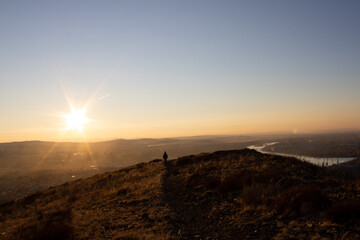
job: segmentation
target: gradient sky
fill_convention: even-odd
[[[58,141],[79,140],[84,136],[87,140],[102,140],[119,138],[164,137],[210,134],[241,134],[280,131],[291,133],[295,128],[299,132],[338,129],[360,129],[360,1],[333,1],[329,0],[279,1],[193,1],[28,1],[0,0],[0,141],[43,140],[54,140]],[[91,120],[85,126],[82,134],[74,130],[65,132],[66,122],[63,116],[70,112],[67,96],[75,107],[80,108],[88,102],[86,116]]]

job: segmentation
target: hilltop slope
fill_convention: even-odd
[[[329,171],[295,159],[263,154],[250,150],[243,150],[225,151],[184,157],[164,163],[157,160],[67,183],[0,206],[0,227],[1,239],[292,239],[358,239],[360,235],[359,219],[360,211],[359,175],[346,176]]]

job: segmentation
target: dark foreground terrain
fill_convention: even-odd
[[[261,154],[253,150],[244,149],[233,151],[220,151],[215,153],[184,157],[164,163],[157,160],[71,182],[39,192],[21,199],[9,202],[0,206],[0,239],[360,239],[360,201],[359,160],[355,160],[351,163],[327,168],[322,168],[291,158]]]

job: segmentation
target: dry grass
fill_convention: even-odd
[[[360,232],[358,225],[360,210],[359,178],[354,180],[337,178],[332,179],[319,168],[293,159],[261,154],[248,150],[241,151],[224,151],[185,157],[164,164],[159,160],[140,164],[120,170],[94,176],[87,179],[79,180],[46,190],[0,206],[0,234],[0,239],[160,239],[289,239],[293,238],[312,239],[341,239],[345,237],[356,239],[356,232]],[[336,203],[331,206],[329,199]]]

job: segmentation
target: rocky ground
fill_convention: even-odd
[[[252,150],[243,150],[225,151],[184,157],[169,161],[165,165],[162,161],[157,160],[67,183],[0,206],[0,239],[360,239],[360,196],[359,165],[355,160],[353,164],[328,168],[320,168],[292,158],[261,154]]]

